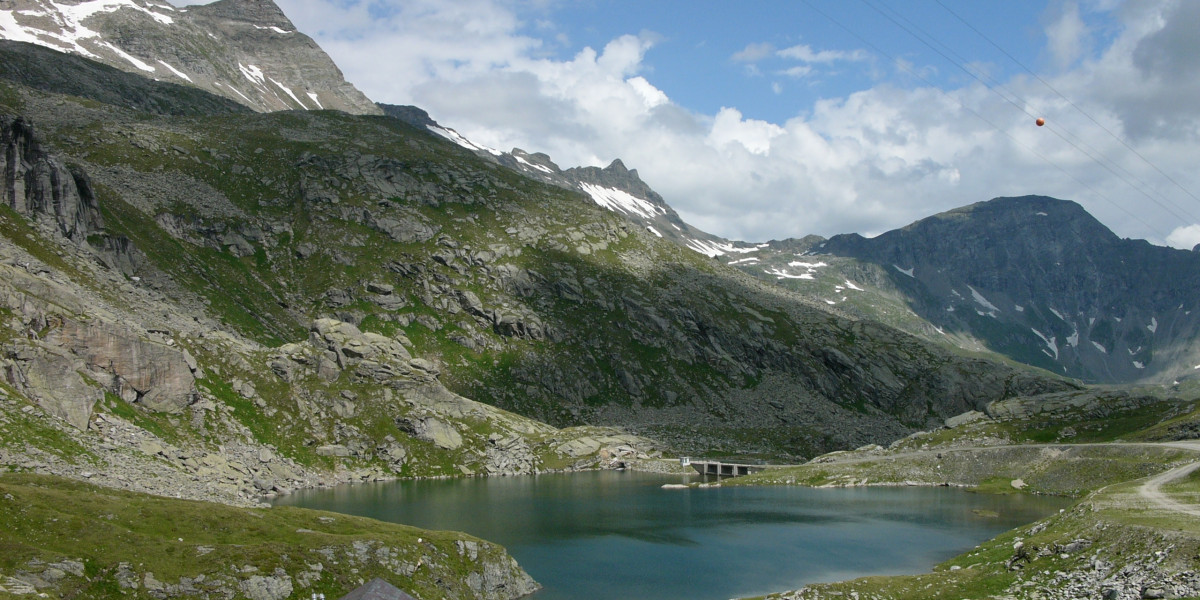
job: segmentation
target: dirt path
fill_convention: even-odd
[[[1185,477],[1200,468],[1200,459],[1189,464],[1172,469],[1151,478],[1141,485],[1138,490],[1139,495],[1161,509],[1200,517],[1200,506],[1181,503],[1161,491],[1163,485],[1172,481]],[[1177,442],[1162,444],[1166,446],[1180,447],[1200,451],[1200,442],[1192,441],[1190,442]]]
[[[829,464],[848,464],[883,461],[922,456],[1000,449],[1025,448],[1064,448],[1086,446],[1105,446],[1114,447],[1147,446],[1165,448],[1177,448],[1200,452],[1200,440],[1171,442],[1111,442],[1076,444],[1027,444],[963,447],[913,451],[864,457],[829,457],[825,462]],[[1138,494],[1159,509],[1200,517],[1200,505],[1188,504],[1177,501],[1161,491],[1163,485],[1187,476],[1200,468],[1200,458],[1190,463],[1164,472],[1149,479],[1138,488]]]

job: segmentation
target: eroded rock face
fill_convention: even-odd
[[[196,398],[195,379],[182,352],[167,345],[141,339],[133,333],[112,325],[82,323],[65,319],[60,326],[51,330],[44,339],[45,343],[63,348],[81,359],[88,370],[106,386],[127,401],[141,404],[147,408],[156,412],[179,413]]]
[[[72,169],[56,157],[43,150],[31,124],[23,119],[0,116],[0,200],[23,215],[48,218],[56,222],[61,233],[76,243],[83,243],[88,233],[101,229],[103,224],[89,179],[81,169]]]

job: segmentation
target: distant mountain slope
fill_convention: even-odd
[[[141,76],[197,87],[260,111],[334,109],[357,114],[380,114],[380,110],[351,84],[347,83],[339,69],[311,38],[299,32],[272,0],[220,0],[211,4],[180,8],[150,0],[7,0],[0,5],[0,39],[31,43],[86,57]]]
[[[450,128],[438,123],[419,107],[378,104],[384,113],[453,142],[487,160],[498,163],[533,179],[564,188],[582,192],[599,206],[621,215],[656,236],[676,242],[696,252],[712,257],[731,253],[737,254],[753,250],[754,246],[739,242],[732,242],[698,229],[686,223],[664,199],[639,177],[637,171],[628,169],[620,159],[614,159],[608,167],[574,167],[563,170],[545,153],[530,153],[516,147],[507,153],[479,145]]]
[[[415,107],[388,107],[388,113],[534,179],[585,193],[592,201],[656,235],[793,290],[843,315],[878,321],[937,343],[977,351],[992,351],[1021,362],[1088,381],[1111,383],[1172,380],[1200,375],[1200,324],[1192,314],[1200,291],[1200,253],[1156,247],[1139,240],[1121,240],[1075,203],[1042,197],[1002,198],[937,215],[872,239],[853,234],[836,236],[829,240],[817,236],[762,243],[733,242],[699,230],[685,223],[664,199],[617,159],[606,168],[580,167],[562,170],[547,155],[515,149],[507,153],[478,146]]]
[[[208,115],[251,112],[250,107],[190,86],[156,81],[80,57],[62,54],[42,46],[21,42],[0,40],[0,78],[19,83],[36,89],[67,94],[108,104],[122,105],[155,114],[194,115]]]
[[[753,243],[729,241],[687,225],[666,201],[618,159],[605,168],[580,167],[563,170],[546,155],[515,149],[506,153],[478,145],[432,120],[423,110],[413,107],[386,107],[388,114],[452,141],[476,154],[534,179],[586,194],[592,201],[652,233],[765,280],[776,282],[844,316],[879,321],[939,344],[975,351],[992,351],[1021,362],[1092,382],[1117,383],[1172,380],[1200,376],[1200,312],[1192,315],[1200,295],[1200,254],[1151,245],[1143,240],[1121,240],[1076,203],[1043,197],[1001,198],[943,213],[871,239],[854,234]]]
[[[1076,203],[1039,196],[994,199],[936,215],[870,239],[854,234],[836,236],[813,247],[813,254],[850,257],[884,267],[896,287],[909,295],[913,311],[943,330],[968,332],[992,349],[1018,360],[1089,381],[1106,382],[1169,380],[1191,375],[1200,359],[1200,253],[1154,246],[1144,241],[1119,238]]]

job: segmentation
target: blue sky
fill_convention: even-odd
[[[326,49],[353,83],[377,101],[421,106],[442,124],[492,148],[547,152],[560,166],[603,165],[621,157],[693,225],[725,237],[750,241],[851,232],[878,234],[937,212],[1003,195],[1043,194],[1077,201],[1120,235],[1188,248],[1200,241],[1200,179],[1194,166],[1200,158],[1200,3],[1193,0],[793,0],[785,2],[648,2],[529,0],[278,0],[288,17]],[[1049,119],[1044,129],[1032,125],[1034,115]]]
[[[971,77],[901,28],[901,24],[919,34],[925,32],[970,62],[984,63],[1001,79],[1021,68],[933,0],[911,0],[901,3],[813,0],[812,5],[801,2],[578,2],[525,5],[522,34],[541,39],[545,55],[566,61],[585,47],[600,48],[620,35],[647,33],[655,39],[654,50],[643,59],[644,75],[678,104],[698,112],[714,114],[723,106],[736,106],[749,118],[781,122],[809,108],[818,98],[841,97],[888,79],[906,84],[924,83],[916,76],[889,77],[886,57],[863,42],[867,41],[885,54],[937,69],[921,71],[921,77],[942,85],[962,85]],[[1047,8],[1044,2],[952,2],[942,2],[994,42],[1004,41],[1003,49],[1026,65],[1038,65],[1044,38],[1039,22]],[[830,54],[829,62],[810,63],[779,52],[802,47]]]

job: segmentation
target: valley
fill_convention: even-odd
[[[337,597],[378,575],[422,598],[519,598],[539,587],[501,546],[460,533],[434,532],[344,515],[266,505],[265,500],[301,490],[394,480],[513,476],[623,468],[672,472],[683,455],[793,465],[723,482],[722,486],[962,486],[981,492],[1061,495],[1078,501],[1060,515],[1008,532],[926,574],[817,585],[771,597],[1067,597],[1144,598],[1200,594],[1194,568],[1200,537],[1194,525],[1199,354],[1195,286],[1200,254],[1120,239],[1073,202],[1037,196],[981,201],[872,238],[850,235],[752,243],[726,240],[689,225],[625,163],[562,169],[543,153],[480,147],[415,107],[371,103],[269,0],[229,0],[183,9],[134,0],[92,6],[20,0],[0,7],[0,196],[0,597],[283,598]]]

